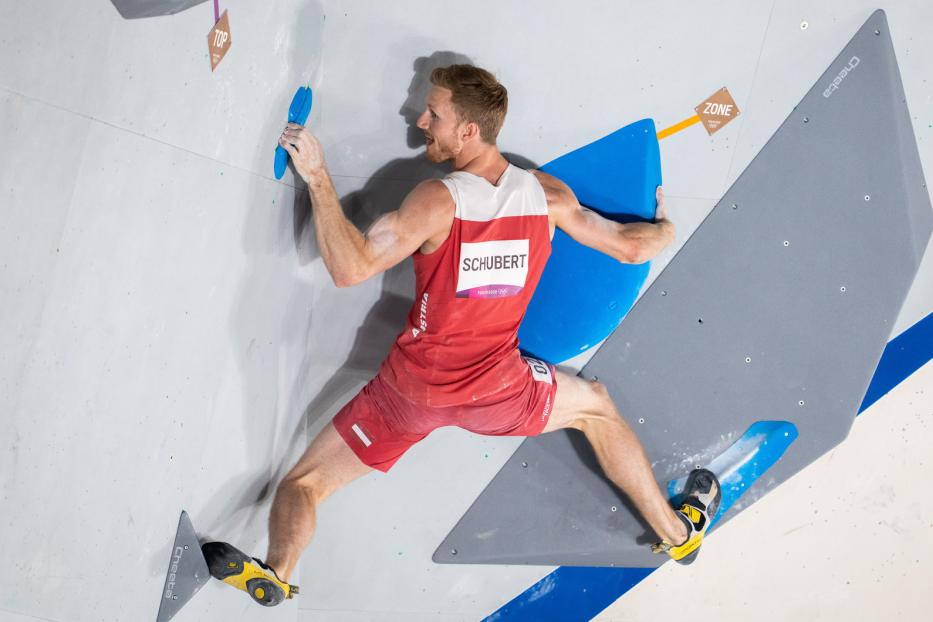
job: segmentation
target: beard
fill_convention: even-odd
[[[462,146],[454,147],[438,140],[437,137],[426,137],[426,156],[429,161],[433,163],[442,163],[449,160],[453,160],[460,152]]]

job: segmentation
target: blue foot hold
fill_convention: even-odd
[[[752,485],[755,481],[777,462],[798,436],[797,427],[786,421],[759,421],[752,425],[735,443],[704,467],[715,473],[720,482],[722,497],[719,509],[711,524],[711,528]],[[685,477],[668,483],[668,494],[673,499],[682,490],[686,481]]]

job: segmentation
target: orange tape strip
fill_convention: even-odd
[[[696,115],[663,130],[657,134],[657,139],[660,140],[680,131],[699,122],[700,122],[700,117]]]

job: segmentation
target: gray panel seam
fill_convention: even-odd
[[[10,609],[0,608],[0,611],[33,619],[37,620],[41,620],[45,622],[61,622],[61,620],[50,618],[42,617],[24,613]]]
[[[777,0],[774,0],[769,14],[761,44],[752,79],[745,102],[746,112],[748,112],[750,98],[754,90],[760,63],[767,40],[767,35],[770,30],[770,25],[772,20],[774,8]],[[726,178],[722,181],[724,186],[731,177],[735,162],[735,157],[739,147],[743,130],[746,124],[743,118],[743,123],[739,126],[736,138],[735,148],[733,148],[729,166],[727,170]]]
[[[264,175],[252,170],[211,157],[133,130],[102,119],[49,102],[44,100],[9,88],[1,85],[0,90],[47,106],[103,125],[182,152],[255,177],[290,187],[297,190],[296,186],[275,179],[271,176]]]

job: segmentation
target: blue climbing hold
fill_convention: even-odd
[[[294,96],[288,111],[288,122],[303,125],[305,124],[312,108],[313,97],[312,88],[303,86],[298,88]],[[287,151],[278,144],[275,150],[274,168],[275,178],[281,180],[286,170],[289,158]]]
[[[649,263],[637,265],[625,264],[580,244],[558,229],[552,243],[552,252],[519,330],[520,348],[530,355],[556,364],[567,360],[597,345],[617,327],[634,303],[649,272]],[[549,162],[539,169],[562,180],[571,187],[581,204],[608,218],[621,222],[644,221],[655,218],[656,187],[661,184],[660,156],[656,130],[652,119],[643,119],[622,128],[596,141]]]

